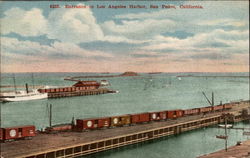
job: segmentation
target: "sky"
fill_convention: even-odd
[[[65,2],[55,1],[21,2],[15,1],[13,2],[0,2],[1,42],[1,72],[117,72],[133,71],[138,72],[249,72],[249,1],[243,1],[137,1],[109,1]],[[69,5],[88,6],[85,8],[65,8],[65,5]],[[129,8],[129,5],[143,5],[147,8]],[[115,6],[120,5],[126,6],[128,8],[108,8],[109,5]],[[203,8],[180,8],[181,5],[186,6],[200,6]],[[175,8],[162,8],[162,5],[168,5],[175,6]],[[59,8],[49,8],[53,4],[61,6]],[[158,8],[150,8],[150,5],[158,6]],[[105,6],[105,8],[97,8],[97,6]]]

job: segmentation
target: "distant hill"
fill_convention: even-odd
[[[95,76],[97,75],[91,76],[82,76],[68,77],[64,78],[64,80],[75,81],[79,81],[80,78],[106,78],[117,77],[121,77],[134,76],[138,76],[140,75],[135,72],[127,71],[129,72],[125,72],[119,75],[101,75]]]
[[[138,76],[138,73],[129,71],[127,72],[122,73],[124,74],[122,74],[118,76]]]

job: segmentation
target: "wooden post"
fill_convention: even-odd
[[[53,126],[52,125],[52,104],[50,104],[49,115],[49,127]]]
[[[227,138],[228,140],[227,131],[227,117],[229,116],[225,115],[225,138],[226,136],[225,141],[225,149],[227,152]]]
[[[34,76],[32,72],[32,79],[33,89],[35,89],[34,84]]]
[[[27,82],[25,85],[27,94],[29,93],[28,86]]]
[[[13,73],[13,79],[14,85],[15,93],[17,93],[17,89],[16,84],[15,75]]]
[[[214,106],[214,93],[212,91],[212,106]]]

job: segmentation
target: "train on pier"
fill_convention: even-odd
[[[222,112],[228,110],[232,108],[233,104],[229,103],[220,105],[212,106],[197,108],[182,110],[182,109],[158,111],[156,112],[149,112],[133,114],[129,114],[117,116],[105,117],[96,118],[80,119],[76,119],[75,124],[73,120],[72,123],[52,126],[45,129],[45,133],[51,133],[71,131],[76,131],[80,132],[98,129],[111,128],[117,127],[128,126],[144,123],[149,123],[155,121],[165,121],[179,118],[192,115],[205,114],[213,112]],[[33,137],[36,135],[35,126],[30,125],[28,126],[21,126],[4,128],[0,128],[0,141],[3,142],[14,140],[24,139]]]
[[[192,115],[204,114],[214,112],[216,112],[228,110],[232,108],[232,104],[224,104],[220,105],[212,106],[198,108],[188,109],[184,110],[180,109],[164,111],[150,112],[141,113],[135,114],[130,114],[118,116],[106,117],[97,118],[81,119],[76,119],[76,124],[71,128],[77,131],[84,131],[96,129],[108,128],[112,128],[122,126],[127,126],[134,125],[142,123],[149,123],[155,121],[164,121]]]

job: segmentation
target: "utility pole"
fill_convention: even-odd
[[[214,106],[214,93],[212,91],[212,106]]]
[[[52,104],[50,104],[49,111],[49,127],[53,126],[52,125]]]
[[[32,79],[33,89],[35,89],[34,84],[34,76],[32,72]]]
[[[222,114],[222,116],[224,119],[224,125],[225,135],[216,135],[216,138],[220,139],[224,139],[225,141],[225,149],[226,153],[228,149],[228,145],[227,138],[228,140],[227,129],[227,123],[228,117],[232,116],[228,113],[229,114]]]
[[[227,152],[227,138],[228,140],[227,131],[227,115],[225,115],[225,149]]]
[[[13,74],[13,79],[14,85],[15,93],[17,93],[17,89],[16,85],[15,74]]]

